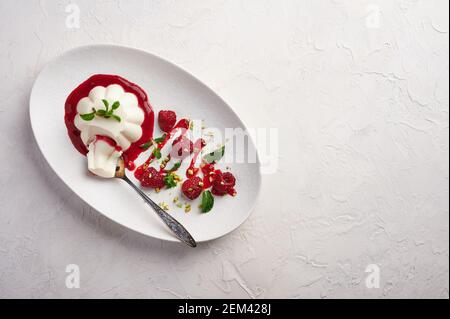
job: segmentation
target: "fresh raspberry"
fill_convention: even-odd
[[[193,152],[194,146],[191,140],[183,135],[181,135],[175,139],[172,144],[173,147],[171,151],[171,155],[181,157],[179,158],[184,158],[188,156]]]
[[[184,195],[188,198],[192,200],[198,197],[201,193],[203,189],[203,183],[201,178],[196,176],[195,176],[184,181],[182,185],[182,191]]]
[[[177,127],[187,129],[185,130],[189,129],[190,125],[189,120],[187,119],[182,119],[177,123]]]
[[[148,167],[143,173],[141,177],[141,184],[143,187],[158,188],[163,188],[165,184],[164,181],[164,175],[156,170],[156,169],[152,167]]]
[[[175,126],[176,122],[176,116],[175,112],[168,110],[163,110],[159,112],[158,117],[158,122],[160,129],[164,132],[168,132]]]
[[[226,192],[220,191],[217,189],[213,187],[211,190],[212,194],[216,196],[223,196],[227,193]]]
[[[234,194],[235,192],[234,188],[236,180],[232,173],[228,172],[223,173],[219,171],[215,173],[213,182],[212,183],[212,190],[213,194],[221,196],[226,194],[226,193],[230,194]]]
[[[236,183],[236,180],[234,176],[231,172],[226,172],[222,174],[222,177],[225,183],[226,186],[227,184],[227,189],[234,187]]]

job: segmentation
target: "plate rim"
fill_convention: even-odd
[[[36,129],[33,123],[32,101],[33,97],[36,93],[36,85],[43,73],[60,59],[66,55],[80,51],[99,48],[124,49],[134,51],[145,55],[149,55],[158,60],[162,61],[183,72],[195,81],[199,83],[215,94],[228,108],[237,119],[244,130],[249,131],[246,125],[227,101],[207,84],[188,71],[175,63],[149,51],[132,46],[103,43],[99,44],[92,44],[79,46],[71,48],[51,58],[42,68],[37,75],[33,82],[29,97],[29,105],[28,110],[32,133],[39,150],[46,162],[50,167],[54,174],[81,200],[103,216],[117,224],[127,229],[151,238],[169,242],[177,242],[182,244],[175,236],[170,238],[161,238],[130,227],[103,213],[80,196],[59,174],[47,158],[42,149],[41,144],[36,136]],[[207,242],[218,239],[225,236],[238,229],[241,225],[245,223],[253,212],[260,197],[262,185],[262,181],[261,164],[259,156],[259,152],[252,136],[248,134],[248,138],[255,148],[258,177],[257,183],[253,184],[256,188],[256,194],[253,202],[244,219],[236,226],[220,235],[208,239],[200,240],[196,240],[198,243]]]

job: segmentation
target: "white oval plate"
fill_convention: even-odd
[[[67,52],[47,65],[36,80],[30,98],[30,115],[32,128],[39,147],[49,164],[58,176],[81,198],[95,209],[112,220],[142,234],[168,241],[178,241],[157,216],[126,183],[118,179],[106,180],[88,175],[86,158],[77,152],[69,140],[64,122],[64,103],[69,93],[79,84],[94,74],[100,73],[120,75],[142,87],[147,93],[156,115],[160,109],[173,109],[179,116],[205,120],[207,126],[221,129],[245,127],[239,118],[223,100],[209,88],[184,70],[156,56],[140,50],[125,47],[109,45],[84,46]],[[258,157],[255,163],[227,164],[237,179],[237,196],[218,198],[212,211],[203,215],[197,207],[198,202],[192,202],[192,211],[187,214],[183,210],[173,205],[172,200],[179,190],[165,190],[157,194],[153,191],[146,191],[157,203],[164,201],[170,204],[169,212],[184,225],[198,242],[215,239],[228,233],[236,228],[247,219],[256,201],[261,183]],[[251,139],[247,146],[251,152],[256,149]],[[159,133],[155,124],[155,136]],[[128,171],[128,177],[133,175]]]

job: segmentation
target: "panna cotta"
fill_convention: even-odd
[[[112,140],[110,140],[104,136],[97,135],[88,145],[88,151],[87,155],[88,167],[89,171],[98,176],[106,178],[110,178],[114,177],[117,164],[118,160],[123,153],[121,148]]]
[[[139,145],[151,139],[153,132],[153,112],[145,92],[136,85],[119,76],[109,75],[94,75],[74,90],[67,99],[65,107],[65,120],[70,139],[76,148],[83,154],[87,156],[88,168],[93,174],[106,178],[114,177],[118,157],[123,156],[127,167],[133,169],[135,160],[142,150]]]

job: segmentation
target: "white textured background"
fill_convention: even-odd
[[[205,1],[74,1],[81,9],[80,29],[65,28],[67,1],[0,0],[0,160],[2,164],[0,196],[0,297],[169,297],[340,298],[449,297],[449,61],[448,0],[322,1]],[[281,138],[279,173],[263,177],[262,197],[250,219],[232,234],[193,250],[180,245],[161,242],[134,233],[106,219],[86,205],[61,182],[49,168],[35,144],[28,119],[28,100],[33,81],[46,62],[69,48],[94,43],[126,44],[148,50],[178,64],[208,84],[229,102],[249,127],[279,127]],[[65,288],[65,266],[71,263],[79,264],[81,271],[81,289]],[[379,289],[366,289],[364,268],[373,263],[380,266],[382,283]],[[373,19],[379,9],[379,27],[374,29]]]

